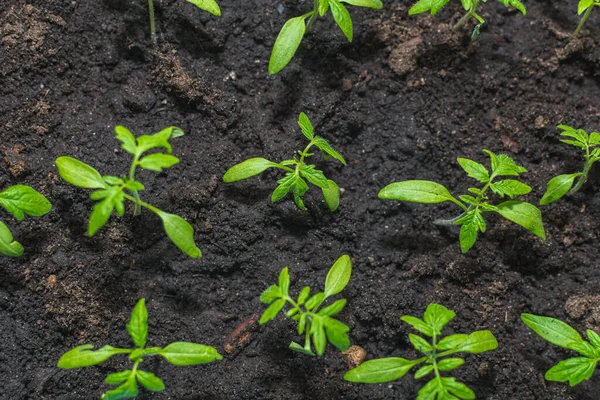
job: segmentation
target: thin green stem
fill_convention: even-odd
[[[436,219],[433,224],[440,225],[454,225],[457,221],[475,208],[476,209],[478,208],[480,203],[485,197],[485,193],[489,188],[492,182],[495,177],[496,176],[492,175],[489,181],[483,188],[480,193],[475,200],[476,205],[471,205],[467,207],[456,199],[451,200],[456,204],[460,206],[464,211],[464,212],[457,216],[453,218],[445,219]]]
[[[141,213],[141,209],[140,205],[141,201],[138,191],[132,189],[132,193],[136,200],[135,203],[134,216],[139,216]],[[140,154],[136,152],[135,156],[130,168],[129,176],[129,180],[132,181],[134,180],[135,172],[139,160]]]
[[[154,212],[155,213],[160,214],[162,211],[159,209],[134,197],[124,193],[124,197],[129,200],[133,202],[137,205],[142,206]]]
[[[470,9],[454,26],[453,29],[453,31],[457,31],[468,22],[468,20],[472,18],[473,17],[472,12]]]
[[[155,16],[154,9],[153,0],[148,0],[148,5],[150,22],[151,38],[153,45],[157,45],[157,40],[155,24]]]
[[[441,378],[437,364],[437,360],[439,356],[440,357],[437,353],[437,348],[436,350],[437,342],[437,337],[436,332],[433,332],[432,341],[432,347],[433,349],[431,355],[431,359],[433,368],[435,373],[436,379],[440,388],[443,388]]]
[[[582,29],[586,22],[593,8],[596,4],[592,5],[586,10],[586,11],[579,24],[577,28],[573,34],[572,38],[576,38]]]
[[[596,160],[597,159],[590,159],[588,158],[585,166],[581,176],[579,177],[577,182],[573,188],[566,194],[571,195],[572,195],[579,191],[583,185],[587,180],[588,174],[593,164]]]
[[[306,31],[309,31],[318,16],[319,0],[314,0],[314,9],[311,14],[310,19],[307,25]]]

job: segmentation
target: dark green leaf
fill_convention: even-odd
[[[136,146],[136,141],[134,136],[126,127],[122,126],[116,126],[115,129],[117,139],[122,142],[122,149],[131,154],[135,154],[137,145]]]
[[[573,349],[573,344],[580,344],[584,342],[583,338],[581,336],[577,331],[567,324],[559,320],[554,318],[524,313],[520,315],[523,323],[531,329],[542,338],[551,343],[558,346],[569,349]]]
[[[107,188],[107,185],[98,171],[92,167],[80,161],[70,157],[63,156],[56,159],[56,166],[61,177],[67,182],[79,187],[91,189]]]
[[[576,358],[571,358],[560,362],[545,373],[545,380],[563,382],[569,381],[570,386],[574,386],[583,381],[583,380],[587,380],[592,376],[597,364],[598,360],[580,357]]]
[[[143,348],[146,346],[146,342],[148,333],[148,314],[144,297],[138,301],[133,310],[131,316],[130,320],[126,327],[135,345],[139,348]]]
[[[458,158],[458,162],[468,175],[468,176],[477,180],[482,183],[486,183],[490,181],[489,173],[485,167],[481,164],[469,159],[463,158]]]
[[[215,0],[186,0],[189,2],[193,4],[199,8],[208,12],[216,16],[221,16],[221,12],[220,8],[218,4]]]
[[[259,322],[261,325],[266,323],[271,320],[274,319],[284,306],[287,300],[283,299],[278,299],[271,303],[271,304],[265,311],[261,317],[261,318]]]
[[[349,42],[352,42],[353,36],[353,28],[352,21],[350,15],[345,7],[340,3],[336,0],[331,0],[330,5],[331,11],[335,21],[342,31],[346,37]]]
[[[259,174],[263,172],[269,168],[276,166],[277,164],[263,158],[252,158],[245,161],[230,168],[225,174],[223,178],[224,182],[229,183],[234,182],[248,178]]]
[[[554,202],[558,200],[568,193],[568,192],[572,187],[574,183],[575,178],[582,175],[579,172],[574,174],[570,174],[560,175],[555,177],[548,182],[546,191],[545,193],[540,201],[540,205],[546,205]]]
[[[269,64],[269,74],[275,74],[279,72],[290,62],[299,46],[306,31],[305,16],[299,16],[301,17],[290,18],[283,26],[274,44]]]
[[[192,226],[182,218],[176,215],[167,213],[157,209],[154,210],[161,219],[163,223],[163,227],[167,235],[176,246],[190,257],[193,258],[200,258],[202,255],[201,251],[196,245],[194,241],[194,231]]]
[[[356,368],[349,371],[344,375],[344,380],[357,383],[382,383],[394,381],[403,377],[416,364],[415,361],[395,357],[393,358],[388,358],[366,361]]]
[[[292,173],[286,173],[285,177],[277,181],[279,185],[275,190],[272,195],[271,201],[274,203],[278,201],[284,197],[291,190],[295,183],[297,176]]]
[[[315,185],[325,190],[328,186],[328,181],[322,171],[316,170],[314,165],[301,165],[300,170],[301,174],[310,182]]]
[[[59,368],[68,369],[84,367],[100,364],[114,355],[118,354],[129,353],[131,350],[118,349],[111,346],[105,346],[95,351],[91,350],[94,346],[90,344],[79,346],[63,354],[59,360],[57,365]]]
[[[521,226],[531,232],[545,241],[545,233],[540,210],[531,204],[516,200],[509,200],[511,201],[504,202],[498,205],[496,211],[505,218]]]
[[[25,215],[26,214],[32,216],[41,216],[51,211],[52,207],[49,201],[41,194],[39,192],[28,186],[22,185],[14,185],[1,192],[0,193],[0,206],[4,207],[8,212],[15,216],[17,220],[22,221]]]
[[[322,192],[325,200],[328,207],[332,212],[336,210],[339,206],[340,198],[340,191],[339,187],[335,182],[331,180],[327,180],[327,188],[322,188]]]
[[[347,255],[342,255],[334,264],[329,271],[326,278],[325,287],[325,297],[329,297],[339,293],[346,287],[350,279],[352,271],[352,263],[350,257]]]
[[[140,370],[138,370],[136,374],[137,379],[139,383],[147,389],[154,392],[163,391],[165,388],[164,382],[153,373]]]
[[[168,154],[154,153],[156,154],[151,154],[144,157],[139,161],[139,165],[144,169],[153,171],[158,172],[162,172],[163,169],[168,168],[180,162],[177,157]]]
[[[208,363],[222,359],[222,357],[215,348],[201,344],[186,342],[174,342],[162,349],[157,353],[166,359],[170,363],[174,365],[181,366],[195,365]]]
[[[12,233],[9,229],[4,223],[0,221],[0,253],[7,256],[16,257],[23,255],[24,250],[23,246],[18,242],[14,241]]]
[[[379,198],[383,199],[387,199],[425,204],[434,204],[449,201],[458,202],[444,186],[435,182],[419,180],[406,180],[408,181],[396,182],[391,184],[382,189],[379,193]]]

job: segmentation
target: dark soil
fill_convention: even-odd
[[[386,1],[384,11],[352,9],[356,39],[350,45],[329,19],[319,21],[288,68],[273,78],[266,73],[271,46],[284,20],[309,10],[311,1],[222,1],[223,17],[214,18],[182,0],[156,0],[161,47],[155,52],[149,44],[146,1],[1,0],[0,12],[0,109],[1,139],[0,188],[19,183],[33,185],[50,199],[55,209],[46,216],[18,222],[2,214],[27,252],[19,259],[0,258],[0,399],[93,399],[109,388],[102,378],[129,363],[125,357],[82,370],[58,370],[55,365],[62,352],[81,344],[128,346],[130,342],[124,327],[134,303],[143,296],[149,300],[151,346],[186,340],[212,345],[222,351],[225,338],[253,313],[264,310],[258,295],[289,265],[294,293],[305,285],[322,286],[328,268],[344,252],[354,259],[353,277],[344,294],[349,303],[339,318],[351,327],[351,341],[367,349],[368,357],[416,356],[407,339],[411,329],[399,320],[402,315],[420,315],[431,301],[440,303],[458,312],[447,333],[491,329],[501,344],[497,351],[469,357],[455,375],[474,389],[480,400],[590,400],[600,398],[599,374],[576,387],[544,381],[543,373],[559,360],[574,354],[545,343],[519,322],[522,311],[559,317],[582,331],[589,328],[600,332],[600,176],[597,168],[580,194],[543,209],[548,239],[545,244],[516,225],[491,216],[488,230],[467,255],[460,254],[457,229],[434,226],[432,220],[458,211],[450,206],[422,206],[379,201],[377,191],[391,182],[406,179],[436,179],[458,194],[470,185],[455,158],[463,156],[487,163],[483,148],[506,153],[530,170],[523,179],[535,188],[528,200],[538,202],[550,177],[579,169],[582,163],[577,151],[559,142],[556,124],[565,123],[591,131],[600,129],[600,13],[591,16],[581,41],[568,41],[578,22],[575,2],[528,1],[526,18],[494,2],[482,5],[489,25],[474,44],[467,29],[455,35],[448,27],[462,12],[458,1],[435,16],[407,16],[408,1]],[[281,318],[250,335],[251,342],[235,357],[200,367],[175,368],[155,358],[143,363],[166,381],[167,390],[160,394],[141,393],[139,399],[414,399],[422,383],[409,376],[387,385],[355,385],[342,380],[347,367],[331,346],[323,358],[310,358],[287,350],[290,340],[298,340],[292,322]],[[124,173],[130,160],[114,138],[114,125],[123,124],[138,134],[151,133],[169,125],[179,125],[187,135],[174,141],[174,152],[182,162],[167,172],[138,174],[147,187],[143,199],[166,211],[183,216],[195,227],[197,242],[205,254],[201,260],[188,259],[163,234],[159,219],[153,216],[114,218],[92,239],[85,235],[90,209],[89,191],[71,187],[57,176],[54,158],[69,154],[108,174]],[[248,181],[225,186],[220,180],[227,168],[249,157],[290,158],[304,143],[295,122],[300,111],[306,111],[320,133],[350,161],[346,167],[319,160],[320,167],[344,189],[339,211],[331,214],[314,188],[306,195],[307,213],[297,210],[290,198],[273,206],[268,199],[279,175],[273,171]]]

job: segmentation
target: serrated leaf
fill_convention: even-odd
[[[409,334],[409,339],[414,348],[419,351],[424,353],[431,352],[432,348],[430,344],[423,338],[417,335],[411,334]]]
[[[343,2],[351,5],[356,6],[375,9],[379,9],[383,8],[383,4],[382,4],[381,0],[340,0],[340,2]]]
[[[483,150],[490,158],[492,169],[492,176],[496,177],[499,176],[518,176],[520,173],[527,172],[525,168],[516,164],[511,158],[504,154],[497,155],[492,152],[488,150]]]
[[[330,317],[342,311],[346,304],[346,300],[345,299],[341,299],[328,306],[326,307],[325,307],[318,312],[318,315],[323,316],[328,316]]]
[[[545,241],[545,233],[541,213],[539,209],[533,205],[528,203],[516,200],[511,200],[502,203],[497,206],[495,211],[497,212],[505,218],[519,225]]]
[[[436,333],[437,335],[441,335],[441,332],[443,329],[456,315],[454,311],[450,310],[443,306],[438,304],[433,303],[428,305],[423,317],[424,322],[430,326]]]
[[[459,367],[464,364],[464,360],[460,358],[448,358],[442,360],[438,362],[438,368],[442,371],[450,371]]]
[[[462,253],[465,253],[472,248],[476,241],[477,237],[479,231],[485,232],[486,228],[485,222],[480,212],[475,208],[456,221],[456,224],[460,224],[461,228],[459,236],[459,240]]]
[[[570,386],[574,386],[583,381],[584,380],[588,380],[593,374],[598,361],[597,359],[593,359],[580,357],[563,360],[546,372],[545,379],[551,381],[564,382],[569,381]]]
[[[278,285],[283,295],[289,296],[289,293],[290,277],[289,272],[287,267],[280,272],[278,279]]]
[[[22,221],[25,215],[34,216],[42,216],[51,211],[52,206],[48,200],[40,193],[31,187],[24,185],[14,185],[0,192],[0,205],[15,217],[18,221]]]
[[[274,44],[269,63],[269,74],[273,75],[281,71],[291,60],[295,54],[302,40],[306,31],[305,16],[301,16],[299,17],[291,18],[286,22],[279,33],[277,38]]]
[[[442,339],[437,343],[436,348],[440,350],[449,350],[454,348],[462,344],[469,339],[469,335],[465,334],[455,334],[447,336]]]
[[[105,382],[112,385],[117,385],[121,384],[129,379],[132,372],[131,370],[126,370],[124,371],[110,374],[106,377]]]
[[[569,349],[573,349],[573,344],[580,344],[584,342],[583,338],[581,336],[576,330],[564,322],[554,318],[524,313],[520,315],[523,323],[531,329],[542,338],[551,343],[558,346]]]
[[[372,360],[364,362],[356,368],[349,371],[344,375],[344,380],[357,383],[382,383],[394,381],[401,378],[409,372],[412,367],[416,364],[415,361],[409,360],[402,358],[394,357],[392,358],[387,358]]]
[[[107,185],[98,171],[92,167],[74,158],[64,156],[56,159],[56,166],[61,177],[67,182],[79,187],[91,189],[97,189],[106,188]]]
[[[335,182],[331,180],[327,180],[327,187],[321,189],[326,203],[330,211],[336,211],[339,206],[340,200],[340,188]]]
[[[346,287],[350,279],[352,271],[352,263],[350,257],[347,255],[343,255],[338,258],[327,274],[325,285],[325,297],[329,297],[339,293]]]
[[[277,181],[279,185],[275,190],[272,195],[271,201],[274,203],[280,200],[288,193],[289,193],[294,184],[297,177],[294,173],[286,173],[286,175],[281,179]]]
[[[313,184],[325,190],[328,186],[328,181],[322,171],[315,169],[315,165],[300,165],[300,171],[303,177]]]
[[[179,159],[176,157],[168,154],[156,153],[154,154],[150,154],[144,157],[139,161],[139,165],[144,169],[153,171],[158,172],[162,172],[163,169],[169,168],[179,163]]]
[[[458,202],[443,185],[431,181],[417,180],[406,180],[408,181],[396,182],[385,187],[379,192],[378,197],[382,199],[386,199],[410,202],[414,202],[424,204],[434,204],[449,201]]]
[[[277,164],[263,158],[251,158],[240,163],[232,167],[227,171],[223,177],[223,182],[230,183],[246,179],[250,177],[255,176],[263,172],[269,168],[277,166]]]
[[[269,304],[273,302],[275,300],[281,297],[283,293],[282,292],[278,285],[273,285],[268,288],[261,294],[260,301],[264,303]]]
[[[430,365],[425,365],[420,368],[415,372],[414,377],[416,379],[420,379],[424,377],[430,373],[434,370],[434,367]]]
[[[122,142],[122,149],[131,154],[136,154],[136,147],[137,149],[136,141],[134,136],[126,127],[122,126],[116,126],[115,129],[116,135],[116,139]]]
[[[431,11],[431,15],[434,15],[450,1],[448,0],[420,0],[409,9],[409,15],[413,15],[422,13],[427,11]]]
[[[572,343],[570,344],[570,348],[587,357],[591,358],[595,358],[599,356],[599,353],[596,348],[587,342],[585,341],[580,342],[582,343]]]
[[[330,0],[330,6],[332,14],[336,23],[340,28],[350,43],[353,39],[353,26],[350,14],[344,6],[336,0]]]
[[[126,327],[135,345],[139,348],[143,348],[146,346],[146,342],[148,333],[148,314],[144,297],[138,301],[133,310],[131,315],[130,320]]]
[[[427,324],[422,320],[416,317],[410,316],[403,316],[402,315],[401,320],[407,323],[413,327],[416,330],[428,336],[433,336],[434,331],[431,326]]]
[[[308,140],[312,140],[314,137],[314,129],[310,120],[307,115],[303,112],[302,111],[299,115],[298,124],[301,129],[301,130],[304,135]],[[321,1],[321,4],[327,4],[326,0],[325,1]]]
[[[130,352],[130,350],[118,349],[111,346],[105,346],[95,351],[91,350],[94,346],[90,344],[79,346],[63,354],[57,364],[58,367],[64,369],[80,368],[100,364],[116,354],[121,354]]]
[[[265,311],[261,317],[259,322],[261,325],[266,323],[274,319],[284,306],[287,300],[283,299],[278,299],[271,303],[271,304]]]
[[[196,245],[194,239],[194,228],[186,221],[177,215],[167,213],[157,209],[152,209],[161,219],[163,223],[163,227],[167,235],[176,246],[191,258],[200,258],[202,255],[201,251]]]
[[[23,246],[18,242],[13,240],[13,236],[10,230],[4,223],[0,221],[0,253],[12,257],[17,257],[22,255],[24,251]]]
[[[187,0],[187,1],[201,9],[206,11],[216,16],[221,16],[221,12],[220,8],[218,4],[215,0]]]
[[[547,185],[547,188],[545,193],[540,201],[540,205],[546,205],[554,202],[558,200],[568,193],[572,187],[574,183],[575,178],[582,175],[579,172],[574,174],[569,174],[561,175],[557,176],[549,181]]]
[[[181,366],[196,365],[208,363],[222,359],[222,357],[214,347],[188,342],[174,342],[162,349],[157,353],[167,360],[170,363],[177,366]]]
[[[486,183],[490,181],[489,173],[485,167],[481,164],[472,160],[464,158],[458,158],[457,160],[461,167],[467,172],[468,176],[477,180],[482,183]]]
[[[347,334],[351,328],[339,321],[332,318],[324,318],[323,321],[328,341],[333,345],[340,351],[346,351],[350,346],[350,342],[349,338]]]
[[[463,383],[456,381],[456,378],[452,377],[441,377],[440,381],[443,387],[451,393],[461,399],[467,400],[471,400],[475,399],[475,393]]]
[[[486,330],[482,330],[480,331],[476,331],[470,334],[466,340],[459,344],[453,349],[457,352],[464,352],[472,354],[476,354],[489,351],[494,350],[498,347],[498,343],[495,337],[490,331]]]
[[[150,372],[148,372],[141,370],[137,370],[136,377],[139,383],[143,386],[148,390],[155,392],[163,391],[165,388],[163,381],[154,374]]]
[[[339,161],[344,165],[346,165],[345,159],[335,150],[331,146],[328,141],[321,137],[316,136],[313,141],[314,145],[318,147],[322,152],[331,157]]]
[[[502,197],[508,196],[512,199],[516,196],[523,195],[527,194],[531,192],[531,187],[523,183],[516,180],[508,179],[492,183],[489,188],[496,194]]]

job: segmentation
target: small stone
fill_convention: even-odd
[[[366,350],[361,347],[356,345],[352,345],[348,350],[342,353],[342,357],[347,364],[349,369],[352,369],[357,367],[365,361],[367,354]]]

